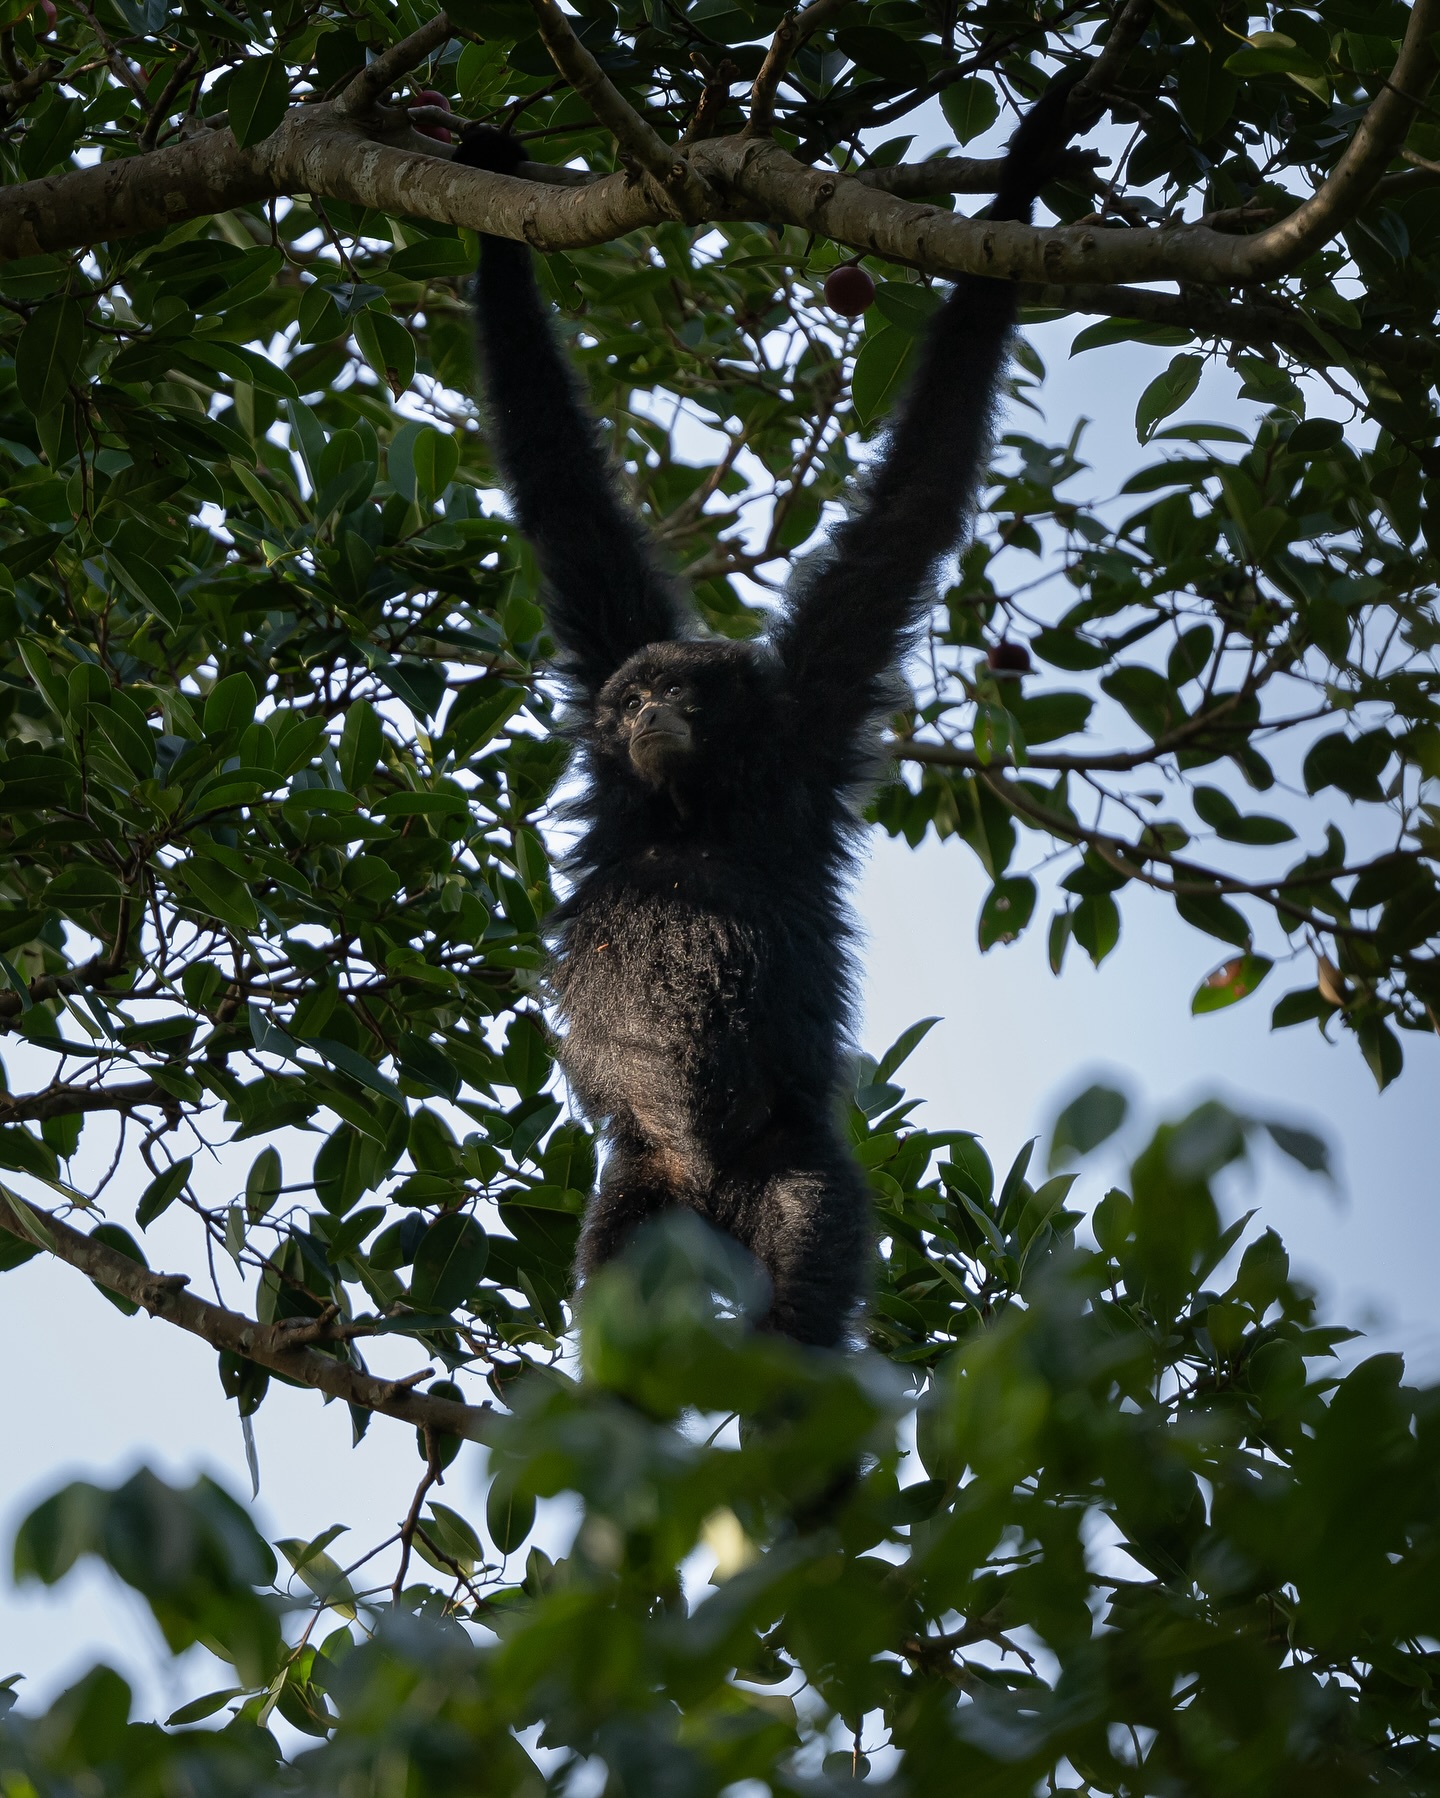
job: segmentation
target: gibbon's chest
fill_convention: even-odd
[[[679,853],[650,848],[587,872],[560,911],[554,984],[563,1009],[574,1016],[578,1010],[618,1017],[640,1004],[653,1022],[665,1017],[678,1032],[702,1031],[795,1002],[794,986],[825,987],[844,977],[846,926],[837,906],[825,897],[825,882],[788,882],[771,870],[713,850]]]

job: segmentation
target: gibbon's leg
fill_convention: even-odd
[[[864,1175],[839,1145],[807,1134],[769,1135],[743,1176],[730,1179],[714,1218],[757,1257],[767,1270],[772,1288],[771,1307],[761,1326],[816,1346],[833,1347],[844,1342],[863,1298],[874,1236]]]
[[[649,1219],[684,1202],[649,1145],[621,1138],[607,1145],[599,1183],[585,1214],[576,1257],[576,1276],[582,1284],[596,1268],[620,1253],[636,1230]]]

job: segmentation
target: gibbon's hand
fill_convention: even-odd
[[[511,175],[515,174],[520,164],[527,160],[525,149],[518,139],[491,126],[475,125],[464,130],[451,159],[456,164]]]

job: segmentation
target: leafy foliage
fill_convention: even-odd
[[[39,1793],[60,1793],[76,1764],[107,1793],[355,1790],[384,1778],[417,1793],[566,1791],[581,1760],[607,1793],[715,1793],[749,1778],[778,1793],[825,1792],[858,1777],[887,1792],[1029,1794],[1048,1781],[1091,1792],[1434,1791],[1440,1420],[1436,1391],[1407,1388],[1395,1356],[1373,1356],[1339,1378],[1331,1356],[1349,1332],[1321,1324],[1276,1235],[1222,1226],[1213,1182],[1245,1149],[1246,1123],[1213,1105],[1159,1131],[1094,1215],[1095,1250],[1078,1247],[1066,1176],[1032,1188],[1023,1154],[998,1188],[973,1137],[912,1132],[887,1156],[903,1101],[861,1130],[887,1242],[878,1328],[892,1359],[809,1352],[746,1328],[754,1274],[696,1220],[672,1220],[599,1277],[587,1305],[581,1374],[537,1370],[512,1388],[513,1409],[492,1453],[486,1543],[455,1511],[433,1504],[417,1540],[445,1584],[359,1598],[317,1540],[282,1544],[298,1576],[268,1598],[249,1590],[264,1545],[223,1511],[225,1556],[209,1566],[208,1637],[233,1662],[232,1636],[263,1602],[309,1617],[263,1670],[184,1708],[168,1731],[126,1722],[128,1694],[115,1673],[99,1668],[42,1717],[0,1725],[4,1764]],[[147,1475],[115,1492],[68,1487],[23,1525],[18,1569],[53,1581],[80,1551],[97,1552],[149,1599],[172,1641],[185,1542],[210,1540],[218,1494],[169,1492]],[[577,1496],[580,1523],[563,1557],[523,1550],[541,1496]],[[321,1744],[283,1763],[267,1722],[276,1712]],[[543,1720],[542,1753],[524,1752],[515,1737]],[[191,1727],[228,1706],[223,1727]]]
[[[326,1005],[295,931],[350,945],[363,921],[374,972],[338,980],[332,1083],[390,1099],[368,1076],[463,990],[452,1035],[504,1010],[534,971],[530,931],[549,899],[539,812],[557,771],[528,559],[480,489],[492,478],[466,405],[470,344],[456,285],[474,260],[465,233],[329,201],[257,208],[11,265],[0,275],[6,591],[4,818],[14,856],[0,946],[13,971],[9,1017],[36,976],[73,980],[105,1008],[140,991],[173,999],[167,1061],[182,1104],[206,1078],[179,1043],[193,1025],[209,1068],[226,1066],[225,1032],[282,1047],[300,1000]],[[1314,954],[1338,972],[1282,996],[1275,1022],[1341,1021],[1383,1082],[1402,1064],[1397,1028],[1429,1029],[1439,995],[1433,595],[1434,359],[1433,180],[1422,166],[1388,177],[1344,236],[1240,308],[1135,291],[1122,314],[1080,331],[1076,352],[1125,341],[1178,346],[1170,368],[1135,397],[1145,459],[1116,496],[1086,488],[1078,444],[1007,435],[984,529],[937,617],[929,681],[900,735],[919,777],[887,788],[873,814],[892,833],[963,837],[999,886],[980,922],[981,946],[1010,940],[1042,914],[1022,867],[1071,850],[1049,939],[1057,966],[1071,937],[1097,961],[1119,940],[1118,892],[1157,889],[1192,926],[1258,958]],[[862,332],[817,303],[835,246],[742,225],[695,234],[669,227],[546,263],[555,298],[584,322],[574,347],[644,502],[718,631],[752,630],[755,581],[772,584],[853,475],[857,431],[883,419],[935,296],[887,269]],[[1221,214],[1242,230],[1285,211],[1331,165],[1398,48],[1403,9],[1359,20],[1333,0],[1308,12],[1170,11],[1152,17],[1112,100],[1132,136],[1110,179],[1075,174],[1047,196],[1063,222],[1097,214],[1134,225]],[[223,115],[243,143],[274,130],[288,103],[334,91],[415,17],[288,2],[265,16],[104,3],[99,11],[14,7],[9,174],[28,179],[166,144]],[[936,95],[958,144],[990,129],[1009,90],[1033,91],[1047,58],[1071,59],[1104,16],[1097,8],[993,4],[973,17],[902,0],[845,11],[797,51],[776,103],[779,140],[806,160],[835,155],[882,178],[917,139],[877,137]],[[613,167],[614,147],[551,66],[527,7],[453,11],[457,35],[414,81],[466,115],[513,121],[533,156]],[[682,126],[723,60],[732,85],[756,74],[777,7],[671,6],[659,18],[599,1],[580,10],[581,35],[622,90]],[[1225,343],[1244,398],[1263,410],[1253,441],[1230,425],[1168,424]],[[1348,833],[1254,807],[1278,779],[1355,815]],[[1043,672],[993,668],[983,652],[1020,632]],[[673,402],[721,447],[700,463]],[[1203,1010],[1247,996],[1254,978],[1213,986]],[[54,1008],[43,986],[25,1030],[40,1036]],[[1412,153],[1433,155],[1435,126],[1419,123]],[[706,129],[739,125],[732,97]],[[1026,349],[1022,387],[1044,376]]]
[[[543,934],[563,832],[563,748],[530,555],[505,518],[469,400],[468,233],[319,199],[253,206],[139,235],[103,220],[85,250],[0,267],[0,1024],[11,1040],[0,1107],[0,1271],[55,1248],[33,1195],[142,1267],[150,1229],[184,1220],[255,1314],[350,1368],[393,1338],[440,1363],[439,1397],[488,1390],[503,1407],[483,1530],[430,1492],[459,1441],[430,1431],[392,1602],[319,1538],[281,1541],[288,1581],[235,1503],[212,1486],[67,1487],[21,1528],[17,1570],[48,1582],[93,1553],[146,1597],[174,1651],[202,1641],[235,1666],[234,1683],[156,1726],[133,1722],[120,1676],[99,1668],[39,1719],[13,1715],[0,1736],[4,1792],[561,1791],[585,1755],[615,1792],[817,1791],[861,1775],[899,1791],[1321,1792],[1434,1790],[1436,1403],[1382,1356],[1344,1376],[1276,1237],[1222,1228],[1213,1183],[1257,1130],[1316,1170],[1324,1148],[1287,1127],[1207,1108],[1158,1134],[1077,1248],[1067,1162],[1118,1128],[1124,1101],[1093,1088],[1061,1120],[1044,1181],[1024,1153],[1000,1182],[973,1135],[915,1130],[895,1075],[925,1025],[859,1069],[851,1124],[885,1239],[865,1356],[815,1358],[743,1331],[748,1276],[710,1241],[664,1239],[596,1287],[579,1378],[566,1358],[570,1263],[595,1152],[556,1092],[543,1007]],[[1315,976],[1278,996],[1275,1025],[1340,1023],[1383,1085],[1440,1004],[1435,589],[1436,127],[1424,113],[1398,166],[1335,241],[1234,305],[1201,289],[1072,295],[1102,315],[1072,345],[1168,348],[1169,367],[1115,400],[1137,432],[1137,466],[1116,495],[1085,469],[1081,434],[1003,437],[979,534],[947,581],[874,820],[897,836],[962,838],[993,881],[977,926],[985,950],[1043,922],[1057,973],[1072,941],[1100,963],[1149,889],[1226,950],[1194,995],[1197,1013],[1235,1004],[1303,957]],[[862,325],[826,311],[822,283],[846,253],[798,230],[671,225],[544,262],[574,355],[635,494],[717,633],[743,636],[858,471],[937,297],[920,277],[869,260],[879,292]],[[1156,10],[1108,94],[1124,154],[1104,176],[1074,170],[1045,196],[1058,219],[1136,228],[1216,215],[1241,232],[1287,211],[1330,170],[1394,61],[1405,11],[1187,4]],[[18,1],[0,9],[0,160],[12,184],[150,153],[225,122],[243,146],[344,82],[425,15],[400,7]],[[890,182],[944,130],[975,155],[1022,95],[1110,29],[1101,5],[886,3],[838,10],[796,53],[775,101],[777,141],[803,158]],[[580,33],[611,78],[671,136],[760,70],[777,5],[584,3]],[[616,149],[547,58],[528,6],[462,0],[453,38],[414,79],[465,116],[512,122],[535,159],[613,170]],[[539,1499],[576,1493],[584,1521],[560,1562],[530,1548]],[[1251,430],[1184,416],[1224,358]],[[219,1379],[247,1428],[271,1376],[227,1351]],[[276,1713],[318,1746],[286,1761],[268,1727]],[[1046,370],[1022,342],[1015,400],[1034,400]]]

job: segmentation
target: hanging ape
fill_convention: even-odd
[[[859,504],[793,586],[766,636],[746,644],[704,638],[617,493],[598,439],[551,331],[524,244],[483,237],[476,297],[483,382],[500,468],[543,575],[547,615],[575,706],[583,832],[567,869],[573,888],[556,916],[553,989],[564,1028],[561,1062],[579,1104],[604,1133],[603,1173],[585,1219],[578,1263],[582,1277],[619,1250],[639,1223],[670,1207],[690,1207],[743,1243],[767,1269],[773,1295],[767,1326],[813,1345],[841,1341],[863,1297],[873,1236],[864,1180],[841,1121],[856,991],[846,896],[860,834],[852,796],[870,775],[899,665],[926,616],[936,564],[965,537],[982,477],[1017,304],[1013,283],[964,276],[931,323],[917,369]],[[1067,83],[1053,85],[1013,137],[991,217],[1025,221],[1064,144]],[[483,127],[460,142],[456,162],[511,174],[524,155],[516,141]]]

